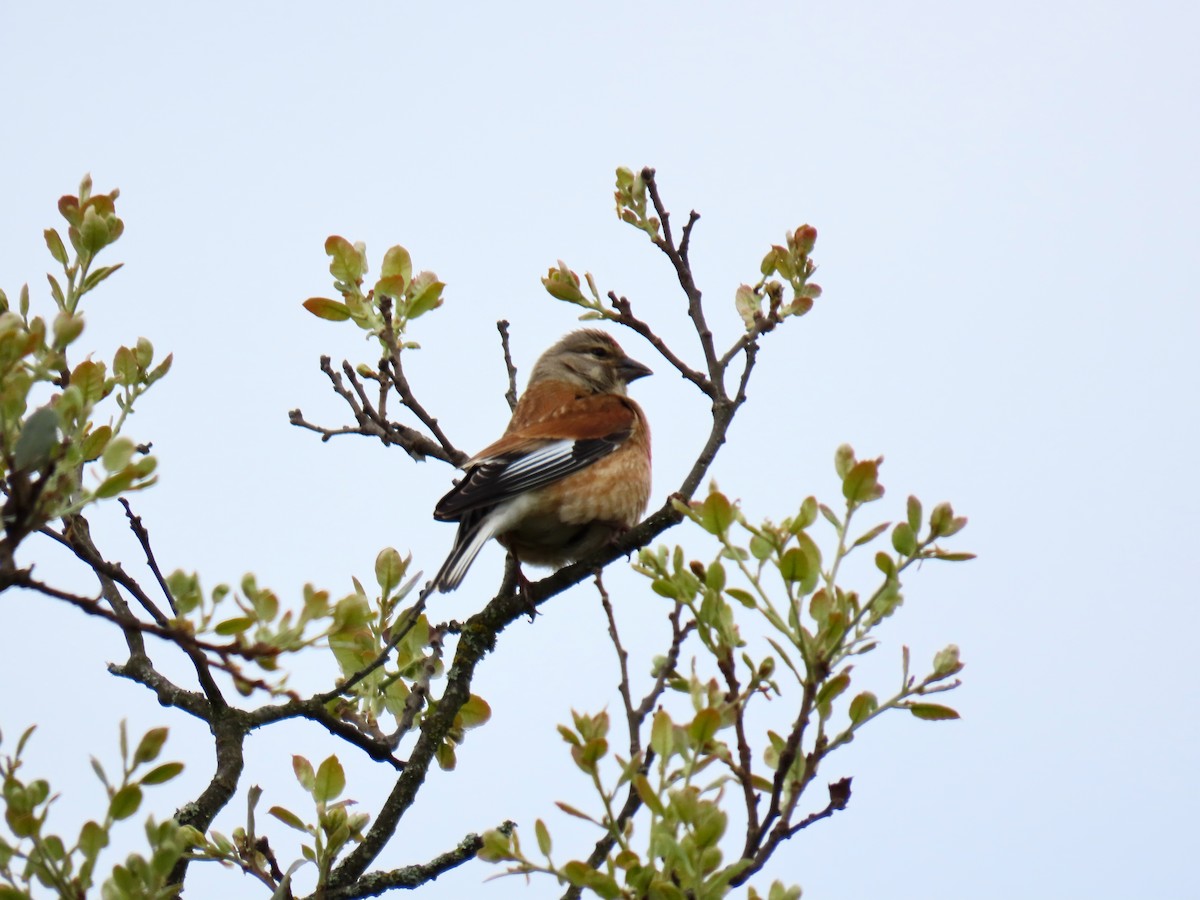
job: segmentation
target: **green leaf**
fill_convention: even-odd
[[[140,375],[134,351],[125,346],[120,346],[114,355],[113,368],[113,373],[118,383],[124,386],[131,386],[138,383]]]
[[[756,319],[762,315],[762,300],[750,286],[743,284],[738,287],[735,296],[735,307],[747,330],[751,330],[755,327]]]
[[[935,675],[944,676],[956,673],[962,669],[963,665],[960,660],[960,651],[958,645],[951,644],[935,654],[933,662],[933,670]]]
[[[774,552],[775,547],[770,540],[756,534],[751,536],[749,543],[749,550],[751,555],[756,559],[760,561],[770,558]]]
[[[671,755],[673,744],[673,735],[674,725],[668,713],[660,708],[654,715],[651,734],[651,747],[659,757],[666,759]]]
[[[90,432],[84,439],[80,445],[80,450],[83,461],[90,462],[99,458],[112,436],[112,431],[109,426],[103,425]]]
[[[543,820],[539,818],[535,822],[535,833],[539,849],[543,856],[549,857],[552,849],[551,837]]]
[[[454,745],[448,741],[440,744],[435,752],[435,758],[440,768],[444,771],[453,771],[456,766],[456,756]]]
[[[817,694],[817,705],[820,712],[821,718],[828,718],[831,713],[832,702],[849,687],[851,680],[848,672],[842,672],[824,683]]]
[[[407,281],[399,276],[382,277],[374,284],[373,291],[376,297],[384,296],[389,297],[395,300],[402,298],[408,285]]]
[[[60,283],[53,275],[48,273],[47,277],[56,306],[63,309],[66,305],[66,299]],[[0,306],[0,311],[7,310],[8,306],[6,296]]]
[[[928,558],[937,559],[945,561],[968,561],[976,558],[976,554],[968,552],[948,552],[935,548],[922,555]]]
[[[720,536],[725,534],[734,520],[734,514],[732,505],[723,493],[713,490],[701,505],[699,510],[700,524],[709,533]]]
[[[812,595],[810,603],[810,615],[819,625],[823,625],[828,619],[832,608],[832,601],[827,591],[823,588]]]
[[[638,773],[633,780],[633,787],[641,800],[653,814],[660,816],[664,814],[665,809],[659,797],[654,791],[645,775]]]
[[[855,696],[849,705],[849,715],[851,722],[857,725],[866,719],[878,709],[878,700],[875,694],[867,690]]]
[[[171,780],[180,774],[184,768],[184,764],[180,762],[163,763],[156,767],[141,778],[139,783],[143,785],[152,785],[161,784]]]
[[[292,760],[294,773],[298,781],[303,788],[311,794],[314,791],[316,778],[311,763],[304,757],[297,755],[293,755]]]
[[[235,617],[222,621],[215,626],[214,630],[217,635],[224,636],[230,636],[241,633],[253,626],[254,621],[251,617]]]
[[[865,460],[857,463],[851,468],[844,478],[843,483],[843,493],[846,499],[853,503],[865,503],[877,499],[883,495],[884,491],[883,487],[878,484],[878,460]]]
[[[142,798],[141,788],[135,784],[130,784],[118,790],[111,800],[109,806],[109,815],[115,820],[120,821],[134,814],[139,808]]]
[[[445,285],[439,281],[432,281],[420,287],[409,299],[407,314],[409,319],[414,319],[442,305],[441,295]]]
[[[407,285],[412,279],[412,267],[410,254],[403,246],[395,245],[386,251],[381,268],[381,278],[388,278],[399,277]]]
[[[331,321],[343,321],[350,318],[349,308],[344,303],[321,297],[313,297],[303,302],[304,308],[317,317]]]
[[[491,716],[491,710],[489,705],[482,697],[472,694],[459,710],[458,717],[461,721],[462,727],[467,728],[474,728],[487,722]]]
[[[753,609],[757,606],[755,599],[751,593],[743,589],[737,588],[727,588],[725,592],[727,596],[734,598],[746,608]]]
[[[688,728],[688,734],[694,747],[702,750],[716,734],[721,724],[721,713],[716,709],[709,707],[699,711]]]
[[[314,798],[319,802],[330,802],[337,799],[345,788],[346,780],[343,768],[335,755],[331,755],[323,761],[317,771],[313,791]]]
[[[375,573],[377,581],[383,592],[384,596],[388,596],[400,583],[407,569],[407,563],[394,548],[389,547],[380,551],[375,561]]]
[[[953,709],[943,705],[928,703],[914,703],[908,704],[908,708],[913,715],[920,719],[933,721],[938,720],[951,720],[960,718],[959,714]]]
[[[967,523],[967,519],[963,517],[955,517],[950,503],[943,502],[935,506],[930,516],[930,528],[934,537],[949,537],[961,530]]]
[[[171,367],[173,360],[173,353],[169,353],[158,366],[148,373],[145,382],[148,385],[152,384],[159,380],[167,374]]]
[[[843,527],[841,522],[835,513],[826,504],[819,504],[819,511],[834,528],[840,533]]]
[[[366,270],[366,262],[363,255],[357,247],[341,236],[334,235],[329,237],[325,243],[325,251],[331,258],[329,270],[336,279],[351,285],[359,283]]]
[[[595,824],[599,824],[593,817],[566,803],[555,801],[555,804],[560,810],[569,815]]]
[[[799,511],[790,524],[790,529],[793,534],[796,534],[812,525],[816,520],[818,509],[818,504],[814,496],[809,496],[802,503]]]
[[[55,229],[50,228],[44,231],[44,238],[47,246],[53,258],[62,265],[66,267],[68,260],[68,256],[61,238]]]
[[[87,821],[81,829],[78,841],[79,847],[83,852],[86,859],[95,859],[101,849],[107,846],[109,841],[107,832],[96,821]]]
[[[149,730],[142,738],[134,752],[134,763],[141,763],[153,761],[159,755],[168,735],[168,728],[160,727]]]
[[[726,573],[723,565],[719,561],[715,561],[708,566],[705,572],[705,578],[706,586],[711,590],[718,592],[722,591],[725,587],[726,583]]]
[[[919,533],[922,522],[922,506],[920,500],[915,496],[911,495],[907,498],[906,511],[907,522],[910,528],[915,534]]]
[[[840,479],[844,480],[847,476],[855,464],[855,456],[853,448],[848,444],[841,444],[835,452],[835,469]]]
[[[124,267],[119,263],[111,266],[100,267],[90,272],[83,283],[81,291],[89,291],[94,288],[114,273]]]
[[[891,524],[886,522],[878,525],[868,531],[855,540],[851,546],[852,548],[861,546],[870,542],[880,535]]]
[[[153,345],[146,337],[139,337],[136,342],[134,350],[135,358],[140,369],[144,369],[149,366],[153,359]]]
[[[110,238],[109,227],[104,218],[92,204],[85,207],[79,229],[81,247],[90,254],[94,255],[108,243]]]
[[[803,581],[812,574],[811,563],[804,551],[797,547],[792,547],[787,550],[780,561],[780,572],[785,581],[792,582]]]
[[[285,808],[278,806],[273,806],[268,810],[268,814],[273,816],[288,826],[304,833],[308,833],[308,829],[300,817]]]
[[[908,522],[901,522],[893,530],[891,538],[893,548],[903,556],[911,556],[916,552],[917,546],[916,536],[912,527]]]
[[[52,323],[53,345],[56,349],[63,349],[71,344],[82,332],[84,328],[84,320],[82,316],[70,313],[64,310],[57,315]]]

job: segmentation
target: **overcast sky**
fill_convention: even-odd
[[[574,310],[547,297],[537,280],[558,257],[626,296],[694,361],[680,294],[665,259],[612,214],[613,168],[652,164],[677,222],[695,207],[694,263],[720,342],[738,335],[733,292],[789,227],[813,223],[824,298],[766,341],[749,399],[712,474],[755,517],[783,518],[808,494],[836,499],[832,454],[842,441],[885,459],[879,518],[897,519],[907,494],[952,502],[972,523],[954,542],[980,559],[915,571],[871,673],[881,691],[894,682],[902,643],[922,661],[953,640],[967,663],[956,724],[887,716],[827,763],[823,779],[855,776],[851,808],[794,840],[765,873],[804,885],[806,898],[1195,897],[1197,664],[1195,650],[1197,304],[1197,9],[1191,3],[1008,2],[603,4],[16,4],[0,6],[0,284],[12,297],[23,281],[47,305],[42,228],[58,224],[55,201],[90,171],[99,191],[119,187],[126,233],[110,256],[127,264],[91,301],[84,341],[103,358],[141,334],[177,361],[128,426],[160,456],[161,484],[135,499],[165,567],[198,570],[207,587],[252,571],[292,602],[308,580],[343,594],[389,544],[434,572],[453,536],[429,517],[452,472],[353,437],[326,443],[287,424],[290,407],[332,426],[347,420],[317,368],[320,354],[371,362],[373,351],[354,328],[317,321],[299,303],[331,291],[322,242],[331,233],[366,242],[374,267],[394,242],[447,283],[445,307],[419,323],[410,374],[419,394],[458,445],[472,451],[494,440],[508,419],[495,319],[509,318],[522,383],[538,353],[577,323]],[[464,744],[453,776],[435,772],[380,866],[420,862],[505,819],[548,819],[563,857],[586,855],[591,836],[553,809],[553,800],[595,806],[553,727],[576,709],[617,708],[615,666],[593,590],[578,588],[507,631],[475,681],[496,715]],[[136,730],[171,724],[168,755],[189,761],[186,776],[150,795],[159,817],[195,793],[212,769],[204,731],[103,670],[123,655],[117,635],[69,610],[13,592],[0,597],[0,753],[30,721],[41,723],[27,763],[63,793],[55,819],[65,834],[102,805],[87,756],[113,761],[119,715]],[[636,335],[617,335],[628,352],[659,371],[633,387],[655,430],[655,506],[676,487],[696,455],[707,409]],[[338,746],[299,724],[250,739],[247,779],[269,789],[264,802],[303,807],[287,761],[296,749],[318,759]],[[633,578],[618,582],[617,609],[643,672],[663,640],[666,604]],[[496,869],[470,863],[427,889],[429,898],[558,896],[549,882],[481,882]],[[436,613],[463,618],[490,596],[503,559],[492,547]],[[348,751],[349,794],[372,814],[389,781]],[[112,503],[94,511],[107,554],[142,572]],[[62,558],[37,550],[41,577],[88,585]],[[221,872],[226,895],[263,896],[249,880]],[[700,558],[712,553],[695,532],[670,532]],[[243,819],[241,795],[217,826],[227,833]]]

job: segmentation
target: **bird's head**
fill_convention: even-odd
[[[530,385],[542,381],[561,381],[576,385],[591,393],[612,393],[624,395],[629,382],[653,373],[649,368],[627,356],[617,342],[605,332],[592,329],[586,329],[569,333],[544,353],[535,364],[530,380]]]

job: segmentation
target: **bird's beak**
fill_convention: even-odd
[[[617,365],[617,372],[625,383],[629,383],[639,378],[653,374],[651,369],[644,365],[628,357],[624,357]]]

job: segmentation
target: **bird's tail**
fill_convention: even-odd
[[[489,510],[474,510],[464,516],[460,521],[454,544],[449,555],[434,578],[434,584],[440,592],[444,593],[457,589],[469,568],[485,543],[495,535],[499,523],[495,516],[488,515]]]

